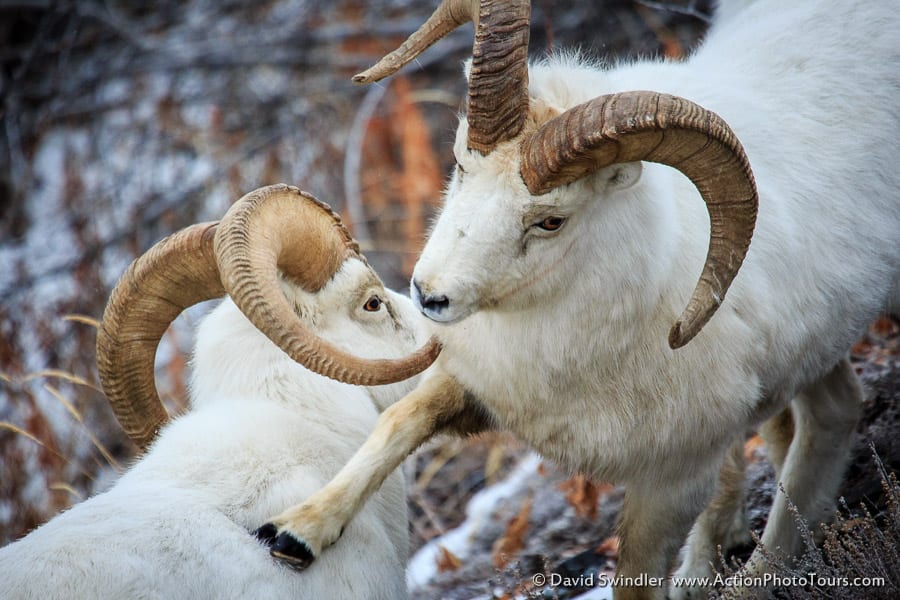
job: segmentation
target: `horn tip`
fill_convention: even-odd
[[[441,352],[443,348],[443,346],[439,339],[435,336],[432,336],[428,341],[426,345],[428,359],[432,362],[436,359]]]
[[[676,350],[687,344],[694,336],[694,334],[685,331],[683,320],[679,319],[672,327],[668,336],[668,342],[669,346],[672,350]]]
[[[353,76],[351,79],[354,83],[365,84],[377,82],[397,72],[405,63],[396,61],[392,59],[391,54],[379,60],[379,62],[365,70]]]

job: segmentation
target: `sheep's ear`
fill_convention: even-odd
[[[295,313],[309,327],[314,328],[318,326],[321,319],[320,309],[318,303],[318,297],[321,292],[313,293],[306,291],[299,286],[290,283],[283,278],[279,278],[280,287],[285,296],[288,300]]]
[[[639,161],[615,164],[597,171],[596,176],[608,192],[627,190],[639,181],[642,171],[642,162]]]
[[[531,96],[529,99],[529,108],[527,120],[529,127],[539,127],[551,119],[562,113],[562,109],[542,98],[538,98]]]

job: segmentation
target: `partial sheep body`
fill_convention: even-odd
[[[725,458],[749,429],[790,410],[762,427],[782,482],[803,516],[814,524],[828,518],[862,400],[859,384],[845,357],[851,344],[886,303],[900,278],[900,110],[895,99],[900,91],[900,7],[896,2],[800,1],[790,4],[762,1],[725,4],[705,43],[684,63],[645,61],[604,70],[575,58],[555,58],[530,67],[529,111],[519,132],[485,152],[474,145],[467,120],[461,121],[454,150],[459,166],[449,184],[441,214],[413,274],[412,294],[445,348],[428,379],[384,415],[366,445],[325,490],[274,520],[284,535],[304,541],[313,554],[332,541],[364,495],[390,469],[367,466],[378,458],[398,459],[437,430],[508,429],[570,470],[627,484],[618,574],[665,576],[676,567],[676,555],[695,520],[681,575],[706,575],[717,543],[733,538],[742,525],[734,486],[740,486],[740,461]],[[758,218],[749,251],[720,308],[692,342],[672,351],[666,335],[694,288],[710,242],[710,219],[695,185],[675,170],[653,163],[615,163],[544,194],[532,195],[520,167],[529,136],[555,115],[600,95],[629,90],[652,90],[684,97],[724,117],[744,146],[759,191]],[[762,542],[790,554],[801,544],[783,495],[778,495]],[[615,597],[664,597],[665,589],[625,589]],[[435,417],[400,425],[422,410],[432,410]],[[715,494],[729,501],[700,514]],[[764,569],[757,553],[747,572]],[[495,9],[482,2],[482,20]]]
[[[790,9],[770,11],[764,1],[712,30],[706,43],[686,64],[640,63],[604,72],[565,58],[531,66],[531,94],[559,111],[604,93],[649,88],[688,97],[722,115],[739,135],[753,167],[760,193],[759,215],[750,251],[720,310],[694,342],[674,352],[668,349],[665,335],[691,291],[707,248],[708,220],[696,190],[688,180],[666,167],[648,163],[632,188],[609,191],[603,174],[533,198],[519,181],[510,147],[485,157],[465,149],[466,123],[459,128],[455,149],[461,169],[450,184],[443,212],[415,269],[414,280],[451,298],[450,314],[435,315],[449,325],[434,327],[445,347],[440,363],[490,408],[502,425],[524,435],[545,454],[602,479],[620,479],[635,471],[631,456],[667,456],[671,447],[708,446],[711,438],[737,431],[751,413],[763,418],[773,409],[759,405],[761,396],[791,396],[826,374],[883,307],[900,274],[900,172],[895,168],[900,111],[891,99],[900,89],[900,62],[890,22],[897,22],[891,3],[794,3]],[[526,253],[517,252],[523,215],[540,203],[572,215],[558,239],[530,241]],[[848,23],[880,23],[877,30],[847,27]],[[828,18],[810,19],[811,5]],[[484,356],[492,356],[493,369],[481,368]],[[571,423],[569,411],[586,417]],[[773,36],[776,25],[787,33]]]
[[[774,454],[787,459],[776,467],[789,494],[812,525],[828,518],[860,406],[862,392],[844,356],[886,302],[900,275],[900,171],[896,168],[900,122],[900,63],[895,34],[900,23],[897,3],[795,2],[789,8],[762,0],[716,24],[698,52],[683,64],[644,62],[604,71],[559,58],[531,68],[532,112],[564,110],[602,94],[646,88],[688,98],[724,117],[741,140],[755,175],[759,193],[759,213],[749,252],[721,308],[692,343],[672,352],[665,335],[689,296],[708,248],[709,221],[694,184],[667,167],[645,163],[637,181],[633,165],[616,165],[544,196],[531,196],[520,181],[513,145],[484,156],[466,149],[466,123],[460,126],[455,151],[461,169],[448,188],[445,207],[413,274],[415,285],[450,299],[438,331],[445,349],[437,370],[452,374],[499,423],[569,469],[629,485],[623,517],[621,572],[666,575],[690,524],[712,496],[725,450],[746,432],[793,402],[794,443],[763,428]],[[763,543],[791,554],[801,543],[782,496],[778,496]],[[693,534],[681,575],[705,575],[716,553],[711,524]],[[565,229],[553,240],[534,239],[520,252],[521,228],[530,211],[567,216]],[[762,569],[757,555],[749,571]]]
[[[271,515],[320,489],[340,468],[370,433],[380,410],[410,390],[413,382],[370,388],[351,386],[317,375],[298,365],[253,327],[228,298],[200,323],[194,356],[190,411],[169,423],[143,457],[130,468],[110,490],[76,505],[20,540],[0,550],[0,576],[3,597],[20,600],[88,598],[311,598],[367,598],[389,600],[406,597],[405,566],[407,557],[406,502],[402,474],[396,472],[344,534],[352,542],[303,573],[275,561],[253,532]],[[314,330],[337,346],[374,356],[401,355],[413,350],[419,318],[408,299],[385,290],[366,264],[349,259],[326,287],[314,295],[284,284],[286,295]],[[365,313],[360,322],[359,294],[378,293],[384,302],[380,315]]]

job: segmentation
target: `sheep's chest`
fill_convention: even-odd
[[[654,471],[682,472],[710,454],[711,447],[722,447],[729,442],[729,432],[743,429],[735,422],[743,413],[732,409],[743,382],[733,376],[721,379],[735,384],[727,389],[714,383],[720,373],[709,372],[706,377],[684,376],[670,372],[674,366],[664,361],[655,363],[645,355],[638,364],[600,360],[596,355],[576,347],[581,340],[575,335],[557,340],[542,339],[539,344],[498,335],[483,339],[445,337],[444,366],[493,414],[502,429],[509,430],[546,457],[573,472],[581,472],[605,481],[626,482],[642,475],[651,464]],[[468,331],[478,330],[480,326],[473,324]]]

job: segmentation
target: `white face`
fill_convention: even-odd
[[[410,299],[386,289],[372,270],[358,259],[346,260],[332,279],[318,293],[309,293],[282,280],[281,287],[299,317],[311,332],[344,351],[365,358],[399,358],[407,356],[424,344],[428,337],[425,320],[415,309]],[[297,382],[309,377],[318,378],[292,361],[246,319],[232,301],[227,299],[201,322],[193,358],[192,400],[194,404],[223,396],[245,395],[251,397],[257,394],[262,381],[271,386],[280,381]],[[366,387],[379,409],[383,409],[410,391],[419,379],[415,378],[389,385]]]
[[[410,299],[385,288],[375,273],[359,260],[351,259],[346,261],[324,288],[315,294],[309,294],[300,290],[295,291],[295,305],[311,329],[325,340],[346,351],[363,358],[400,358],[408,355],[417,349],[427,338],[421,317],[416,312]]]
[[[641,173],[640,163],[629,163],[608,168],[582,180],[540,196],[530,195],[519,173],[519,139],[499,145],[487,157],[466,148],[466,124],[464,120],[460,125],[454,150],[458,165],[446,191],[444,208],[414,270],[410,293],[417,307],[430,319],[444,323],[456,322],[481,309],[513,310],[527,307],[553,294],[564,291],[567,276],[562,263],[584,259],[577,244],[582,228],[596,218],[598,196],[633,185]]]
[[[312,331],[344,351],[362,358],[387,359],[406,357],[425,344],[428,338],[423,317],[418,313],[410,299],[385,288],[375,273],[359,260],[351,259],[346,261],[324,288],[315,294],[303,294],[308,306],[313,307],[313,312],[304,319]],[[383,410],[414,389],[419,377],[414,377],[391,385],[370,386],[366,388],[379,410]]]

